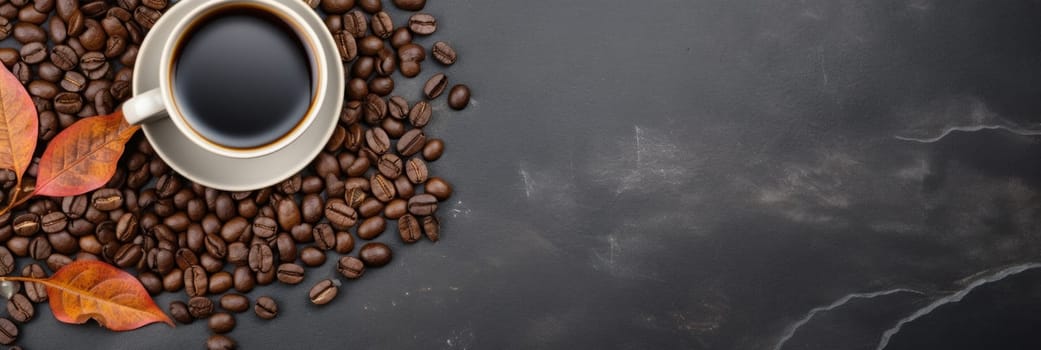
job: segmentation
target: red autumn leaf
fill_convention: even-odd
[[[15,172],[17,180],[20,184],[23,174],[30,164],[37,141],[38,133],[38,117],[35,106],[20,81],[4,66],[0,71],[0,169],[9,169]]]
[[[126,123],[121,110],[109,115],[85,118],[73,124],[57,135],[50,143],[40,159],[35,194],[57,197],[78,195],[98,188],[105,184],[114,173],[119,159],[123,152],[127,142],[140,127]]]
[[[47,299],[50,303],[55,318],[62,322],[79,324],[84,323],[93,318],[104,327],[116,331],[127,331],[140,328],[146,325],[158,322],[163,322],[173,327],[174,323],[155,303],[137,278],[111,265],[95,260],[79,260],[64,266],[48,278],[42,278],[7,276],[0,277],[0,281],[12,281],[33,282],[43,284],[47,289]]]

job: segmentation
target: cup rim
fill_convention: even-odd
[[[322,50],[318,33],[295,11],[276,1],[262,0],[214,0],[203,3],[192,9],[177,21],[170,32],[170,37],[164,41],[158,69],[160,94],[163,100],[169,118],[185,137],[210,152],[231,158],[257,158],[276,152],[286,147],[300,137],[316,121],[319,110],[318,106],[322,106],[330,91],[326,86],[330,80],[326,77],[328,68],[324,66],[326,53]],[[257,8],[267,12],[283,21],[293,29],[303,42],[311,57],[313,87],[314,91],[307,112],[290,131],[271,142],[259,146],[247,148],[237,148],[221,145],[207,138],[190,126],[176,102],[173,86],[174,54],[179,47],[189,27],[211,12],[221,10],[221,8],[236,5],[245,5]]]

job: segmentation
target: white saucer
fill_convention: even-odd
[[[335,128],[343,102],[343,98],[327,98],[318,108],[317,120],[298,139],[280,150],[264,156],[253,158],[231,158],[211,153],[187,139],[168,117],[145,124],[142,128],[154,150],[173,169],[188,179],[205,186],[230,191],[254,190],[275,184],[297,173],[312,161],[324,147]],[[176,18],[183,16],[190,9],[175,3],[155,24],[141,45],[135,65],[135,74],[133,78],[133,91],[136,95],[158,87],[159,74],[155,70],[160,68],[159,58],[165,37],[169,35]],[[320,45],[332,62],[325,62],[329,74],[343,75],[342,66],[331,36],[323,36]],[[301,16],[311,25],[324,30],[325,25],[302,0],[277,0],[295,11],[308,11],[313,15]],[[344,84],[336,84],[328,96],[344,96]]]

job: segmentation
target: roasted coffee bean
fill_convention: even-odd
[[[423,91],[424,95],[427,99],[434,99],[440,96],[444,91],[448,84],[448,80],[444,73],[437,73],[429,78],[423,87]]]
[[[313,232],[312,234],[313,226],[308,223],[302,223],[294,227],[289,233],[295,242],[304,243],[313,242]]]
[[[362,100],[369,94],[368,85],[365,80],[358,78],[353,78],[348,81],[347,86],[347,95],[348,99],[353,100]]]
[[[236,323],[234,318],[231,314],[227,313],[219,312],[221,313],[216,313],[209,317],[208,321],[208,325],[211,330],[216,333],[220,334],[227,333],[234,329]]]
[[[68,38],[76,38],[86,30],[85,22],[88,18],[78,9],[74,10],[65,21],[66,25],[66,34]]]
[[[249,248],[246,243],[240,242],[234,242],[227,245],[227,253],[226,258],[227,262],[235,265],[242,266],[248,264]]]
[[[183,270],[188,268],[193,265],[198,265],[199,263],[198,257],[191,249],[187,248],[179,248],[174,254],[175,262],[178,267]]]
[[[408,25],[409,29],[414,33],[420,35],[429,35],[434,33],[437,28],[436,18],[429,14],[423,13],[418,13],[413,15],[409,18]]]
[[[46,260],[46,264],[50,270],[56,271],[69,264],[73,262],[72,258],[68,256],[61,254],[54,253],[48,256]]]
[[[163,286],[165,291],[170,292],[174,292],[180,290],[183,286],[183,274],[182,270],[178,268],[173,268],[175,269],[170,270],[167,274],[163,275]]]
[[[69,71],[65,73],[65,74],[60,83],[61,87],[67,91],[74,92],[80,92],[86,87],[88,82],[87,78],[78,72],[74,71]]]
[[[302,179],[301,191],[306,194],[318,194],[326,187],[321,177],[315,176],[309,176]],[[343,130],[340,126],[338,130]],[[343,142],[337,142],[338,145]]]
[[[312,168],[317,175],[321,177],[328,177],[329,175],[338,176],[340,175],[340,168],[335,156],[329,153],[323,153],[318,154],[312,163]]]
[[[296,243],[290,234],[286,233],[279,233],[275,239],[275,246],[279,256],[279,261],[294,261],[297,256],[297,252]]]
[[[378,215],[365,220],[359,225],[357,233],[359,238],[367,240],[374,239],[384,232],[386,228],[386,220]]]
[[[383,154],[387,152],[391,145],[389,137],[383,129],[377,127],[368,130],[365,134],[366,143],[368,147],[378,154]]]
[[[365,57],[360,57],[352,64],[350,74],[351,72],[351,76],[355,78],[366,79],[370,78],[375,71],[375,64],[376,60],[374,57],[364,56]]]
[[[349,32],[341,31],[333,34],[333,37],[342,61],[347,62],[354,60],[358,54],[358,46],[354,37]]]
[[[84,20],[84,29],[82,33],[77,36],[81,45],[86,49],[90,51],[100,51],[104,49],[107,37],[100,23],[92,19]]]
[[[56,44],[60,44],[65,42],[68,37],[66,24],[59,17],[55,16],[49,20],[47,25],[48,29],[47,31],[48,37],[52,43]]]
[[[432,115],[432,109],[427,101],[419,101],[411,109],[408,114],[409,121],[415,128],[422,128],[428,124]]]
[[[120,55],[119,62],[126,67],[132,67],[135,65],[137,57],[139,50],[139,46],[131,44],[128,44],[125,51]]]
[[[431,55],[440,63],[446,65],[451,65],[455,63],[457,58],[457,54],[455,50],[448,44],[442,41],[437,41],[431,49]]]
[[[145,29],[151,29],[152,27],[162,14],[160,12],[154,9],[142,6],[138,6],[134,11],[134,16],[135,22]]]
[[[6,243],[6,247],[10,250],[11,253],[17,257],[24,257],[29,255],[28,247],[30,240],[26,237],[17,236],[9,238]]]
[[[248,264],[250,269],[255,272],[269,272],[273,270],[274,258],[271,248],[265,244],[256,243],[251,245],[248,260]]]
[[[188,324],[192,323],[194,319],[189,311],[189,308],[187,304],[181,301],[174,301],[169,304],[168,310],[173,319],[182,324]]]
[[[217,295],[225,292],[231,289],[233,285],[233,277],[229,272],[225,271],[217,271],[210,276],[208,286],[209,293]]]
[[[130,97],[132,93],[131,90],[132,85],[126,81],[115,81],[111,86],[109,91],[113,98],[120,100],[124,100]]]
[[[414,215],[423,216],[432,215],[437,209],[437,198],[430,194],[419,194],[409,199],[408,204],[408,211]]]
[[[354,246],[354,239],[350,233],[341,231],[336,233],[335,238],[335,242],[334,251],[340,254],[345,254],[349,253],[353,250]]]
[[[224,261],[208,253],[202,253],[199,258],[200,262],[200,266],[202,266],[207,273],[215,273],[222,270],[224,265]]]
[[[52,247],[49,242],[45,237],[41,236],[37,236],[30,241],[28,248],[29,256],[36,260],[45,260],[53,253]]]
[[[372,79],[369,84],[369,91],[376,95],[381,96],[387,96],[393,91],[394,87],[394,82],[392,78],[387,76],[383,76]],[[388,56],[390,61],[388,62],[393,62],[392,56]],[[389,72],[393,72],[392,68]]]
[[[452,186],[446,181],[439,177],[430,177],[425,184],[425,192],[434,196],[440,201],[447,200],[451,195],[453,191]]]
[[[381,267],[386,265],[392,260],[392,252],[388,245],[378,242],[371,242],[364,245],[359,252],[359,256],[366,266],[373,267]]]
[[[205,242],[205,246],[206,252],[216,258],[220,259],[224,258],[227,254],[228,249],[225,241],[219,236],[215,234],[206,235]]]
[[[277,271],[274,267],[270,271],[264,272],[256,272],[256,281],[257,285],[262,285],[260,286],[268,285],[276,281],[277,275]]]
[[[0,17],[0,40],[8,39],[12,33],[14,26],[13,22],[9,18],[5,17]],[[13,8],[13,6],[9,6],[9,4],[5,4],[2,6],[0,6],[0,15],[5,14],[5,9],[9,8]]]
[[[470,90],[467,85],[460,84],[452,87],[447,98],[449,107],[450,107],[456,110],[461,110],[465,108],[469,104],[471,96]]]
[[[357,211],[360,216],[364,218],[368,218],[379,215],[379,213],[383,210],[384,206],[383,202],[375,198],[366,198],[361,204],[358,208]]]
[[[39,140],[49,141],[59,132],[61,127],[60,122],[56,113],[52,111],[43,111],[39,113]],[[4,195],[0,194],[0,200],[2,200]]]
[[[119,37],[124,39],[128,38],[129,34],[127,31],[126,27],[119,18],[109,16],[101,20],[101,24],[104,31],[109,37]],[[112,9],[115,10],[121,10],[123,9],[117,8]]]
[[[268,296],[261,296],[256,299],[254,307],[255,314],[262,319],[268,320],[272,319],[276,317],[278,312],[278,308],[277,304],[274,299]]]
[[[35,312],[33,303],[23,294],[19,293],[15,293],[7,302],[7,310],[10,317],[16,321],[23,323],[30,321],[34,317]]]
[[[278,225],[274,218],[263,216],[259,216],[254,219],[252,226],[252,231],[256,237],[258,237],[266,239],[272,237],[276,234],[278,230]]]
[[[218,334],[210,335],[205,344],[207,350],[232,350],[238,347],[237,343],[231,338],[224,335]]]
[[[388,13],[377,10],[377,12],[372,16],[371,23],[372,31],[374,35],[382,39],[388,39],[392,35],[394,28],[393,21]],[[378,0],[376,3],[379,4]]]
[[[236,204],[229,194],[223,192],[216,196],[214,208],[212,208],[215,212],[218,218],[225,221],[230,220],[237,214]]]
[[[388,153],[381,156],[377,164],[378,172],[388,178],[396,178],[402,174],[402,168],[403,164],[401,158],[392,153]]]
[[[124,242],[128,242],[137,236],[139,225],[137,217],[134,213],[127,212],[121,215],[117,221],[115,231],[117,240]]]
[[[11,72],[23,85],[29,82],[32,76],[32,70],[29,64],[20,61],[11,66]],[[40,110],[40,108],[37,109]],[[46,108],[43,109],[46,110]]]
[[[212,300],[204,296],[192,296],[188,302],[188,309],[190,314],[197,319],[209,318],[213,313],[215,308]]]
[[[10,47],[6,47],[4,48],[0,48],[0,60],[5,66],[10,67],[20,60],[20,54],[18,50]],[[3,36],[3,25],[4,24],[0,23],[0,38],[4,37]],[[4,19],[0,19],[0,22],[4,21]]]
[[[0,317],[0,344],[8,345],[12,344],[17,341],[18,334],[19,334],[17,326],[11,321],[9,319]]]
[[[208,287],[209,278],[204,268],[199,265],[192,265],[183,271],[183,283],[186,294],[191,297],[206,295]]]
[[[365,97],[364,108],[364,115],[366,122],[372,125],[379,125],[380,121],[382,121],[386,115],[387,111],[387,103],[378,95],[371,93]]]
[[[128,45],[126,39],[121,37],[113,36],[107,38],[103,50],[105,57],[110,58],[115,58],[121,56],[125,52]]]
[[[23,287],[29,300],[37,303],[47,301],[48,297],[45,285],[40,283],[28,282],[24,282]],[[46,278],[47,276],[43,268],[38,264],[33,263],[25,266],[22,270],[22,276],[38,278]],[[2,254],[0,254],[0,261],[2,261]],[[0,249],[6,250],[6,248],[0,247]]]
[[[69,233],[64,230],[60,232],[50,234],[46,237],[55,251],[64,254],[74,254],[79,250],[78,241],[77,239]]]
[[[344,28],[342,18],[341,16],[328,16],[324,18],[324,22],[326,26],[330,33],[335,33],[343,30]]]
[[[80,9],[83,13],[85,15],[92,18],[98,18],[102,16],[107,12],[109,5],[103,1],[94,1],[81,5]]]
[[[42,24],[47,20],[48,14],[46,13],[42,13],[34,8],[29,6],[25,6],[27,7],[22,7],[18,14],[18,20],[22,22],[26,22],[31,23],[38,25]]]
[[[370,179],[370,186],[373,197],[385,203],[393,199],[397,195],[396,190],[392,182],[382,175],[380,174],[374,174]]]
[[[381,0],[358,0],[357,5],[365,11],[369,13],[374,13],[378,12],[382,10],[382,4]]]
[[[313,239],[319,249],[325,250],[329,250],[335,247],[336,243],[335,231],[328,223],[322,223],[314,226],[312,230]]]
[[[141,5],[157,10],[162,10],[167,7],[169,1],[165,0],[141,0]]]
[[[417,44],[412,43],[408,43],[398,48],[398,56],[401,63],[409,62],[413,62],[418,63],[424,61],[426,57],[426,53],[424,48]]]
[[[58,87],[54,84],[48,81],[44,80],[33,80],[27,88],[28,92],[33,96],[40,97],[46,99],[52,99],[59,92]]]
[[[425,162],[418,157],[413,157],[406,162],[405,167],[405,173],[409,181],[417,185],[423,184],[428,180],[429,172]]]
[[[126,9],[122,7],[111,7],[106,13],[106,18],[114,18],[121,22],[129,22],[133,20],[133,16],[131,12]],[[106,32],[108,32],[108,28],[106,26]],[[125,25],[123,30],[126,30]],[[104,20],[102,23],[104,27]],[[109,33],[113,36],[114,34]]]
[[[355,1],[353,0],[321,0],[320,5],[321,9],[327,13],[332,14],[340,14],[345,12],[351,9],[354,5]]]
[[[233,282],[235,290],[242,293],[247,293],[253,289],[255,285],[255,279],[254,274],[248,266],[237,266],[233,271]]]
[[[441,222],[436,218],[438,217],[430,216],[423,219],[423,233],[427,235],[427,239],[431,241],[436,242],[440,240],[441,232]]]
[[[300,260],[306,265],[310,267],[314,267],[322,265],[326,260],[326,254],[321,250],[312,246],[308,246],[310,247],[306,247],[300,251]]]
[[[385,118],[381,124],[380,127],[384,129],[391,138],[400,138],[408,129],[404,122],[400,120],[393,118]]]
[[[422,129],[412,129],[405,133],[397,142],[397,150],[400,155],[408,157],[422,150],[426,143],[426,137]]]
[[[407,208],[407,200],[399,198],[397,198],[386,204],[387,205],[383,211],[384,216],[389,219],[395,220],[400,218],[408,213]]]
[[[151,295],[157,295],[163,291],[162,281],[159,276],[152,272],[148,271],[138,271],[138,279],[146,290]],[[79,261],[79,258],[75,259]]]
[[[394,30],[390,38],[391,45],[396,49],[399,49],[403,46],[412,43],[412,36],[410,31],[405,27],[399,27]]]
[[[31,42],[21,47],[20,54],[23,61],[30,64],[37,64],[44,61],[48,56],[46,44],[40,42]]]
[[[392,96],[388,101],[388,115],[392,118],[400,120],[408,118],[410,112],[410,108],[409,104],[407,100],[400,96]]]
[[[400,9],[408,11],[417,11],[422,10],[426,3],[426,0],[393,0],[393,4]]]
[[[38,65],[38,70],[37,70],[39,78],[52,83],[59,83],[64,75],[65,72],[50,62],[43,62]]]
[[[16,22],[13,27],[13,35],[16,40],[24,45],[33,42],[46,42],[47,36],[42,28],[27,22]]]
[[[338,295],[339,282],[332,279],[326,279],[321,281],[320,281],[312,287],[309,293],[309,298],[312,303],[318,305],[322,305],[327,304],[333,300]]]
[[[299,265],[291,263],[280,264],[277,270],[277,278],[280,282],[291,285],[295,285],[301,283],[304,278],[305,272],[303,267]]]
[[[395,188],[398,197],[406,199],[411,198],[415,193],[415,189],[413,185],[406,176],[399,176],[393,180],[393,184]]]
[[[175,231],[179,232],[187,230],[187,229],[191,222],[186,213],[182,212],[177,212],[163,219],[163,223],[168,226]],[[172,207],[172,199],[164,199],[159,202],[164,203],[169,202]]]
[[[325,216],[331,225],[337,229],[344,230],[348,229],[356,223],[358,219],[357,212],[345,202],[339,199],[334,198],[327,201],[325,209]]]
[[[439,139],[432,139],[427,142],[422,151],[423,158],[429,161],[435,161],[439,159],[442,155],[444,150],[444,144],[443,140]]]
[[[368,23],[365,15],[359,11],[355,10],[345,13],[342,17],[342,21],[343,29],[354,38],[359,39],[365,36],[368,29]],[[337,16],[329,16],[333,18]]]
[[[250,303],[249,299],[245,295],[234,293],[229,293],[220,297],[219,304],[223,309],[231,312],[238,313],[244,312],[249,309]]]
[[[54,0],[33,0],[33,8],[37,11],[44,13],[48,13],[54,9],[56,1]]]
[[[144,256],[144,250],[140,245],[132,243],[121,245],[114,255],[114,261],[117,266],[127,268],[137,266],[141,261]]]
[[[338,260],[337,271],[346,278],[351,279],[356,279],[361,277],[364,273],[364,263],[360,259],[350,256],[343,256]]]
[[[354,186],[356,187],[346,188],[344,196],[344,200],[348,206],[352,207],[357,209],[361,204],[367,197],[366,192],[363,188]]]
[[[280,227],[284,230],[288,230],[297,225],[301,222],[301,213],[295,201],[290,199],[279,201],[276,205],[277,220]]]
[[[69,92],[65,92],[57,95],[53,98],[54,106],[54,110],[59,113],[74,114],[80,111],[83,106],[83,102],[81,96],[77,94]]]
[[[11,251],[5,247],[0,246],[0,275],[7,275],[14,271],[15,265],[15,258]]]

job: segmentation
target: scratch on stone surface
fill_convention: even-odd
[[[523,167],[518,170],[524,184],[524,186],[526,197],[530,198],[535,189],[535,184],[527,170],[526,171]]]
[[[449,214],[454,218],[470,216],[469,215],[473,211],[464,205],[463,201],[457,200],[452,207],[448,210]]]
[[[476,337],[472,327],[469,325],[461,329],[453,330],[449,336],[445,341],[446,348],[470,349],[471,348]]]
[[[642,155],[645,151],[642,146],[641,140],[643,136],[643,130],[638,126],[634,126],[635,151],[636,161],[636,165],[638,168],[642,166]]]
[[[829,77],[827,71],[825,67],[824,54],[824,47],[820,46],[818,50],[818,57],[819,65],[821,72],[823,80],[823,87],[827,87],[829,81]]]
[[[876,350],[882,350],[886,348],[893,337],[901,331],[904,326],[921,318],[931,313],[937,309],[945,305],[959,302],[965,297],[978,287],[1003,280],[1008,277],[1016,275],[1034,269],[1041,268],[1041,263],[1025,263],[1008,267],[993,274],[988,275],[975,280],[962,289],[946,296],[938,299],[908,316],[898,321],[895,326],[885,331],[882,336]]]
[[[957,131],[966,132],[976,132],[984,130],[1004,130],[1022,136],[1036,136],[1041,135],[1041,129],[1032,129],[1002,125],[988,125],[961,126],[957,126],[947,127],[942,130],[939,135],[932,137],[917,137],[895,136],[898,140],[922,143],[936,143],[952,133]]]
[[[910,293],[924,295],[925,293],[912,289],[898,288],[896,289],[873,292],[848,294],[827,305],[813,308],[803,317],[786,328],[785,332],[777,343],[773,346],[772,350],[781,350],[786,343],[792,338],[799,329],[813,319],[818,313],[830,311],[840,307],[855,299],[869,299],[901,293]]]

